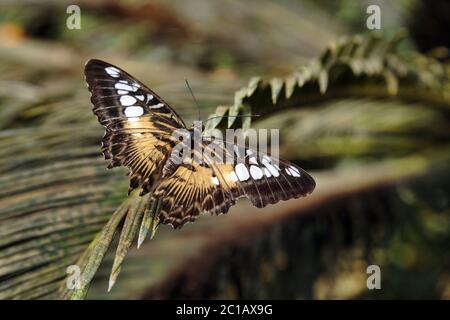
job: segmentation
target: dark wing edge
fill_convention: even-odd
[[[91,101],[93,105],[93,111],[99,121],[106,129],[102,142],[102,149],[105,159],[110,160],[108,167],[123,166],[130,168],[129,176],[131,176],[129,191],[141,187],[143,194],[149,192],[155,184],[160,174],[160,169],[163,165],[175,143],[171,136],[174,130],[185,127],[184,122],[164,100],[138,80],[121,69],[109,63],[95,59],[91,59],[86,63],[85,70],[86,83],[91,94]]]

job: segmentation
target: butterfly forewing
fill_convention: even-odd
[[[140,187],[143,193],[149,192],[157,181],[160,174],[160,170],[164,164],[175,142],[171,136],[174,130],[185,127],[183,121],[169,105],[155,93],[139,81],[121,69],[108,63],[94,59],[87,62],[85,69],[85,76],[91,96],[91,101],[93,105],[93,110],[100,123],[106,127],[105,135],[102,140],[104,157],[111,160],[109,167],[122,165],[130,168],[131,181],[130,190]]]
[[[247,148],[245,157],[238,162],[234,167],[234,171],[241,186],[245,194],[255,206],[262,207],[279,202],[281,200],[303,197],[312,192],[315,187],[315,181],[308,173],[293,163],[273,157],[268,154],[260,153]]]

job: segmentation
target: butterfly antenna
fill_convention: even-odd
[[[213,119],[220,118],[235,118],[252,117],[260,117],[260,115],[231,115],[233,116],[227,115],[229,116],[215,116],[207,119],[203,122],[206,122]]]
[[[187,79],[185,79],[186,84],[188,89],[189,89],[191,95],[198,109],[198,118],[199,122],[201,120],[200,113],[200,107],[191,88]]]

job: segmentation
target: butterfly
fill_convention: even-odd
[[[229,147],[233,142],[213,145],[210,138],[203,134],[191,153],[200,152],[202,161],[196,161],[194,156],[190,162],[175,161],[177,156],[173,151],[182,142],[172,134],[180,128],[193,135],[195,125],[188,129],[180,116],[163,99],[141,82],[120,68],[101,60],[91,59],[85,65],[85,76],[93,106],[93,112],[106,130],[102,140],[102,151],[105,159],[110,160],[108,168],[123,166],[129,168],[130,183],[129,192],[138,188],[141,196],[148,193],[161,200],[160,210],[158,214],[159,222],[179,228],[188,222],[193,222],[203,212],[217,215],[226,213],[239,197],[246,197],[258,208],[284,200],[301,197],[311,193],[315,187],[315,181],[308,173],[296,165],[245,146],[231,145],[236,152],[230,155]],[[222,162],[216,161],[215,152],[227,154],[232,157],[233,161]]]

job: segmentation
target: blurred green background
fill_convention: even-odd
[[[89,287],[87,299],[208,298],[369,299],[450,299],[449,123],[450,113],[449,48],[450,4],[443,0],[430,2],[417,0],[375,1],[287,0],[211,1],[203,0],[147,1],[125,0],[103,1],[0,1],[0,299],[59,299],[68,266],[76,262],[92,240],[126,198],[128,183],[124,168],[107,171],[99,146],[104,130],[93,116],[83,74],[84,63],[90,58],[104,59],[128,71],[166,99],[189,124],[198,114],[183,79],[188,79],[201,106],[202,119],[211,114],[263,114],[251,126],[281,129],[281,156],[301,165],[318,180],[314,195],[257,210],[243,199],[226,215],[215,217],[205,216],[177,231],[164,226],[138,250],[135,237],[113,290],[107,293],[108,280],[117,245],[117,236]],[[381,10],[381,30],[367,30],[367,6],[377,3]],[[373,264],[381,266],[381,290],[368,290],[366,267]],[[81,10],[81,29],[69,30],[66,25],[68,5],[77,4]]]

